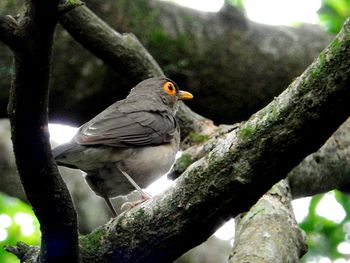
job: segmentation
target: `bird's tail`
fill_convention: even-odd
[[[73,143],[65,143],[67,144],[63,144],[56,147],[52,150],[53,157],[56,159],[61,158],[59,157],[63,154],[66,154],[70,152],[75,148],[75,144]]]
[[[53,156],[57,163],[57,165],[65,166],[71,168],[77,168],[77,167],[69,163],[67,163],[63,160],[66,160],[66,156],[77,151],[83,151],[85,147],[85,146],[80,145],[72,142],[68,142],[70,143],[63,144],[56,147],[52,150],[52,152]]]

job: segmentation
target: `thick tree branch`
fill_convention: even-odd
[[[347,119],[318,151],[309,155],[288,174],[288,177],[293,198],[297,198],[309,196],[320,193],[323,193],[342,186],[350,182],[348,175],[350,171],[350,119]],[[181,157],[177,159],[172,171],[168,176],[170,179],[174,179],[181,175],[186,169],[189,166],[196,161],[205,156],[218,145],[217,144],[224,140],[227,132],[238,127],[243,123],[232,126],[219,126],[215,133],[211,135],[208,140],[194,145],[184,151]]]
[[[95,15],[92,11],[85,6],[80,6],[60,16],[60,23],[71,35],[74,39],[100,59],[110,66],[117,72],[128,75],[133,80],[135,84],[149,77],[164,76],[164,73],[154,59],[133,34],[120,34]],[[183,138],[187,136],[190,132],[205,133],[211,132],[214,124],[209,120],[193,112],[185,105],[181,103],[177,116],[180,123]]]
[[[288,263],[297,263],[303,254],[307,251],[306,244],[305,235],[299,230],[298,225],[294,217],[291,201],[292,200],[288,184],[284,179],[277,184],[268,192],[246,213],[235,218],[236,227],[235,230],[235,242],[230,257],[229,263],[242,263],[246,262],[263,263],[277,263],[281,262]]]
[[[176,258],[191,247],[204,241],[225,218],[234,216],[248,209],[274,184],[284,177],[287,173],[309,153],[315,151],[348,116],[350,112],[348,101],[350,97],[350,20],[348,20],[339,34],[315,62],[278,97],[262,110],[252,116],[244,125],[228,134],[223,142],[215,147],[209,155],[192,164],[176,182],[176,187],[136,208],[125,213],[82,240],[84,251],[83,257],[87,259],[98,258],[100,262],[168,262]],[[94,240],[92,252],[90,240]],[[191,238],[186,237],[190,232]]]
[[[115,70],[124,74],[130,75],[130,78],[135,79],[135,84],[144,79],[155,76],[160,76],[164,75],[161,69],[148,52],[133,34],[120,34],[114,30],[98,17],[89,9],[85,5],[67,12],[60,17],[60,24],[71,34],[73,38]]]
[[[18,22],[18,30],[23,40],[21,52],[14,51],[14,77],[10,93],[10,99],[8,107],[8,113],[10,118],[14,150],[18,171],[27,197],[32,206],[34,211],[40,222],[42,237],[39,262],[78,262],[77,231],[77,223],[76,214],[68,191],[60,176],[55,163],[52,157],[49,142],[47,109],[48,101],[48,86],[50,71],[50,62],[53,36],[57,20],[57,1],[33,1],[25,2],[25,10],[23,16]]]

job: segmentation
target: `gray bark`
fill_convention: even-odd
[[[301,232],[295,219],[291,203],[292,198],[287,181],[283,180],[277,184],[263,196],[259,200],[248,212],[235,218],[236,227],[235,228],[235,240],[232,251],[230,255],[229,263],[245,263],[249,262],[260,263],[297,263],[301,257],[307,250],[305,235]]]
[[[347,119],[327,141],[321,148],[308,156],[287,174],[290,185],[293,198],[297,198],[304,197],[326,192],[347,185],[350,181],[349,175],[350,171],[350,119]],[[168,178],[174,179],[181,175],[186,169],[189,166],[196,161],[205,156],[215,147],[218,140],[220,141],[224,140],[226,133],[232,129],[236,129],[244,123],[231,126],[219,126],[215,133],[205,140],[192,145],[184,151],[181,157],[177,160],[173,169]]]
[[[307,195],[313,195],[324,192],[347,185],[350,181],[350,131],[350,118],[340,126],[340,127],[327,141],[318,151],[310,155],[306,158],[289,173],[288,177],[292,191],[293,198],[303,197]]]

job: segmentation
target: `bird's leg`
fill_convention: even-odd
[[[127,173],[120,169],[119,169],[126,178],[135,188],[140,194],[142,199],[145,200],[150,199],[151,197],[150,195],[143,190],[142,189]]]
[[[142,199],[134,202],[126,202],[121,206],[121,210],[128,209],[135,207],[139,204],[151,198],[151,196],[143,190],[142,189],[128,174],[121,169],[118,168],[121,172],[126,178],[136,189],[140,194]]]
[[[113,215],[114,218],[115,216],[116,218],[117,214],[115,210],[113,205],[108,197],[104,195],[103,197],[111,211]]]

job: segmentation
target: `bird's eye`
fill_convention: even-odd
[[[176,93],[176,89],[173,83],[168,81],[164,83],[163,88],[166,93],[170,95],[175,95]]]

